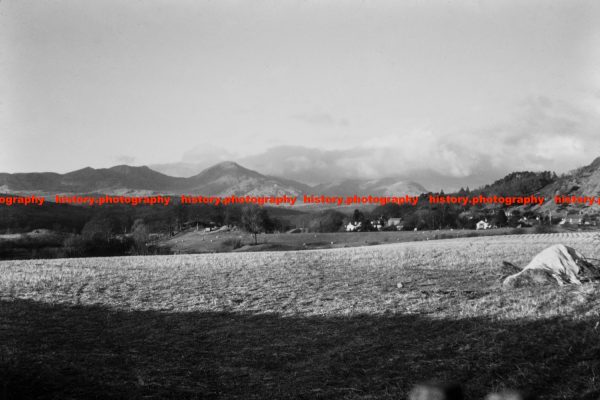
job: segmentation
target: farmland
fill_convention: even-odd
[[[382,244],[443,239],[503,235],[512,234],[516,229],[510,228],[502,228],[486,230],[450,230],[394,231],[354,232],[335,232],[319,233],[315,232],[297,233],[263,233],[258,235],[257,240],[258,244],[254,245],[254,239],[252,235],[239,230],[218,230],[209,232],[190,230],[182,232],[175,236],[162,241],[160,245],[177,254],[186,254],[235,251],[275,251],[341,248]],[[534,228],[522,228],[515,231],[526,233],[534,233]],[[554,229],[568,232],[560,228],[552,227]]]
[[[558,288],[544,287],[503,290],[500,284],[502,259],[522,266],[541,249],[556,242],[574,246],[588,257],[600,258],[600,243],[594,233],[572,233],[461,238],[303,251],[253,252],[143,257],[0,261],[0,376],[4,397],[81,398],[284,398],[403,399],[411,386],[422,380],[437,378],[462,382],[469,398],[482,398],[485,393],[503,387],[526,387],[549,399],[597,399],[600,395],[600,284]]]

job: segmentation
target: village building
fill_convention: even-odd
[[[349,222],[346,226],[345,228],[347,232],[352,232],[360,230],[361,226],[362,228],[362,224],[360,221],[355,223],[353,222]]]
[[[489,229],[493,226],[486,220],[480,220],[480,221],[476,223],[476,229],[478,230],[482,230]]]

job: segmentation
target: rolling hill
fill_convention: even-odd
[[[590,164],[577,169],[567,174],[561,176],[552,183],[541,189],[539,193],[547,198],[546,202],[540,209],[540,211],[568,211],[585,208],[584,212],[597,212],[599,206],[587,207],[583,207],[580,205],[559,205],[549,200],[553,199],[556,195],[572,196],[581,197],[579,196],[600,197],[600,156]]]
[[[111,168],[95,169],[89,167],[63,174],[53,173],[30,173],[0,174],[0,187],[2,192],[12,192],[35,191],[49,193],[112,193],[120,189],[158,191],[173,191],[184,185],[184,179],[171,177],[154,171],[147,167],[136,167],[120,165]]]
[[[558,195],[570,197],[600,197],[600,157],[597,157],[592,163],[560,176],[550,171],[536,172],[525,171],[521,172],[514,172],[492,183],[472,191],[471,195],[483,194],[488,195],[511,196],[526,196],[530,195],[543,196],[546,200],[542,206],[519,206],[515,208],[524,208],[544,213],[555,212],[561,213],[581,210],[585,213],[594,213],[598,211],[598,206],[587,207],[581,204],[558,204],[554,202],[554,197]]]
[[[548,195],[553,195],[558,193],[570,196],[600,196],[600,157],[598,157],[589,165],[579,168],[572,172],[559,178],[552,184],[545,188],[543,192]]]
[[[0,193],[38,192],[51,194],[60,193],[86,193],[129,194],[142,192],[168,194],[178,194],[189,193],[221,196],[230,195],[296,195],[306,192],[309,187],[301,183],[276,177],[266,176],[243,167],[233,162],[222,162],[188,178],[172,177],[153,170],[145,166],[135,167],[123,165],[103,169],[85,168],[64,174],[52,173],[32,173],[0,174]]]

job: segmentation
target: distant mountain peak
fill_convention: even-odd
[[[150,171],[155,172],[148,167],[146,166],[133,166],[122,164],[124,165],[119,165],[108,168],[108,170],[124,174],[130,173],[134,171]]]
[[[212,168],[232,169],[246,169],[234,161],[224,161],[214,165]]]
[[[256,172],[248,169],[242,166],[235,162],[231,161],[224,161],[207,168],[198,174],[197,176],[201,175],[224,174],[232,173],[236,174],[240,173],[247,174],[259,174]]]

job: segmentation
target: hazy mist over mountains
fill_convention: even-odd
[[[190,177],[217,163],[233,159],[241,165],[268,175],[281,176],[310,185],[325,185],[335,182],[355,180],[377,180],[392,177],[397,180],[418,182],[428,189],[451,191],[467,186],[472,187],[481,186],[512,172],[506,165],[501,168],[494,167],[486,160],[480,160],[481,168],[466,171],[462,174],[454,174],[450,171],[403,162],[392,154],[383,153],[377,158],[377,150],[356,149],[352,150],[325,150],[300,146],[281,146],[270,148],[261,153],[252,156],[236,157],[226,150],[209,145],[187,151],[180,162],[157,164],[150,164],[149,167],[164,174],[179,177]],[[436,165],[436,158],[432,154],[429,165]],[[398,168],[390,168],[391,161]]]

